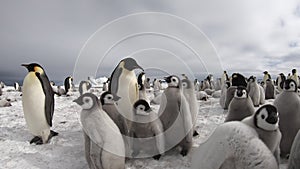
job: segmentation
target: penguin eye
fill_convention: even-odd
[[[261,118],[264,119],[265,119],[265,115],[261,115]]]
[[[294,87],[294,84],[292,83],[291,82],[290,87]]]
[[[174,78],[172,78],[172,81],[174,82],[178,81]]]
[[[183,88],[184,87],[187,87],[187,83],[183,82],[185,83],[182,83]]]
[[[84,102],[88,103],[88,102],[91,100],[87,98],[83,100],[85,101]]]
[[[111,100],[113,98],[110,96],[108,96],[107,99]]]

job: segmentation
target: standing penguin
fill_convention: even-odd
[[[266,145],[271,151],[279,164],[280,162],[280,148],[279,148],[281,137],[281,133],[279,129],[279,119],[277,109],[273,105],[267,104],[268,105],[264,105],[257,110],[253,116],[247,117],[241,121],[254,129],[255,129],[258,134],[259,137]]]
[[[79,91],[80,95],[84,94],[84,93],[88,92],[88,91],[91,87],[91,83],[88,81],[81,81],[79,85]]]
[[[283,90],[283,86],[284,82],[286,79],[285,75],[282,73],[280,73],[276,80],[276,83],[275,83],[279,92],[281,92]]]
[[[230,86],[230,82],[228,80],[222,87],[221,92],[221,96],[219,102],[222,108],[224,109],[225,107],[225,103],[227,91]]]
[[[252,100],[253,103],[255,107],[258,107],[260,103],[260,89],[255,77],[251,76],[250,77],[248,80],[248,83],[247,88],[248,94]]]
[[[18,82],[15,82],[14,85],[15,90],[17,91],[21,91],[21,87],[20,87]]]
[[[192,146],[193,124],[190,110],[186,98],[185,98],[181,88],[181,81],[176,75],[172,75],[165,78],[166,82],[168,83],[168,87],[164,91],[162,95],[161,102],[159,110],[159,116],[161,121],[163,125],[166,143],[166,150],[168,150],[177,147],[177,146],[181,148],[180,154],[183,156],[187,155],[187,154]]]
[[[299,85],[299,78],[297,72],[297,70],[296,69],[292,69],[292,76],[291,74],[290,79],[294,80],[296,82],[297,86],[298,89]]]
[[[228,75],[226,71],[224,71],[222,76],[221,79],[221,88],[224,84],[225,85],[226,82],[230,80],[229,79]]]
[[[245,87],[241,86],[240,86],[236,89],[234,97],[230,103],[229,105],[227,117],[226,116],[225,122],[232,121],[240,121],[246,117],[251,116],[255,111],[251,98],[248,95]]]
[[[133,152],[133,157],[136,157],[140,152],[140,150],[145,150],[147,156],[151,155],[154,159],[158,160],[165,151],[165,142],[163,130],[163,126],[156,112],[152,111],[152,110],[149,105],[145,100],[139,100],[134,104],[133,108],[134,116],[134,120],[131,131],[130,130],[130,135],[134,137]],[[157,147],[155,148],[152,147]]]
[[[72,90],[73,84],[73,78],[70,76],[69,76],[65,79],[64,84],[65,90],[67,95],[70,90],[71,88]]]
[[[291,153],[290,155],[287,169],[299,169],[300,167],[300,130],[299,130],[295,138],[291,149]]]
[[[147,97],[145,85],[145,78],[146,80],[145,75],[145,73],[143,72],[141,72],[138,76],[137,80],[138,82],[139,95],[139,99],[141,99],[146,100],[149,104],[150,102],[150,101]]]
[[[280,145],[281,155],[282,157],[286,157],[290,152],[293,141],[297,133],[300,128],[300,99],[297,93],[297,86],[295,81],[291,79],[287,79],[284,83],[284,89],[276,98],[274,102],[274,104],[278,111],[280,120],[279,123],[279,127],[282,133],[282,137]]]
[[[266,80],[269,79],[271,79],[271,75],[267,72],[269,71],[264,71],[263,74],[264,74],[263,81],[266,85]]]
[[[103,93],[102,92],[100,99],[101,104],[103,109],[110,117],[115,123],[118,127],[122,135],[128,135],[128,128],[126,123],[126,119],[120,114],[116,106],[116,101],[117,101],[121,98],[115,95],[114,95],[108,91],[107,91]]]
[[[227,122],[229,123],[224,123],[218,126],[204,143],[201,144],[194,152],[192,157],[191,168],[194,169],[280,169],[272,153],[262,141],[258,136],[255,130],[251,127],[241,122]]]
[[[93,94],[89,93],[85,93],[75,100],[74,101],[83,108],[80,114],[80,118],[83,129],[85,142],[85,151],[86,159],[90,168],[101,169],[125,169],[125,151],[123,139],[119,130],[117,126],[107,114],[107,113],[102,110],[101,104],[99,104],[98,98]]]
[[[194,136],[199,135],[199,134],[195,129],[195,128],[197,117],[199,107],[198,104],[195,92],[195,90],[193,82],[188,79],[183,79],[182,81],[182,85],[183,93],[189,105],[189,107],[191,114],[193,125],[194,130],[193,135]]]
[[[27,67],[28,73],[24,79],[23,83],[22,98],[22,102],[24,114],[25,119],[30,132],[32,134],[35,136],[30,142],[31,143],[42,144],[46,143],[54,136],[59,134],[49,129],[52,125],[52,122],[54,110],[54,94],[48,78],[43,68],[39,64],[35,63],[29,64],[22,64],[22,66]]]
[[[114,70],[110,78],[111,82],[110,80],[109,90],[111,93],[121,97],[119,101],[117,103],[117,107],[120,113],[127,118],[127,119],[132,121],[133,119],[132,107],[135,102],[136,101],[137,101],[139,96],[137,80],[134,70],[135,69],[142,69],[133,58],[126,58],[120,61],[120,62]],[[131,124],[128,120],[128,125],[130,131]]]
[[[265,95],[265,99],[275,99],[275,88],[271,80],[269,79],[267,79],[266,82]]]

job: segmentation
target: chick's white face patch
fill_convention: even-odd
[[[91,97],[84,97],[82,98],[83,100],[82,99],[83,103],[81,106],[83,109],[91,109],[93,106],[94,105],[93,100]]]
[[[268,117],[268,113],[266,109],[264,109],[266,108],[262,109],[258,115],[256,116],[257,120],[257,126],[262,129],[269,131],[273,131],[278,129],[279,125],[279,118],[277,122],[278,123],[272,124],[267,122],[266,120]],[[278,115],[277,116],[278,118]]]

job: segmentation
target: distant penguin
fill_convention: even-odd
[[[292,76],[291,74],[290,79],[294,80],[296,83],[298,88],[299,86],[299,78],[297,72],[297,70],[296,69],[292,69]]]
[[[68,95],[68,92],[72,89],[73,85],[73,78],[70,76],[69,76],[65,79],[64,84],[65,90]]]
[[[154,79],[153,83],[154,95],[156,97],[162,93],[160,93],[161,87],[161,85],[159,81],[160,80]]]
[[[102,91],[108,91],[108,82],[103,82],[103,86]]]
[[[80,95],[84,95],[83,94],[88,92],[88,91],[92,86],[90,82],[88,81],[81,81],[79,85],[79,91]]]
[[[277,87],[277,88],[279,91],[280,93],[283,89],[283,86],[284,82],[286,79],[285,75],[282,73],[280,73],[276,80],[276,83],[275,83]]]
[[[231,82],[232,86],[242,86],[247,87],[247,85],[246,78],[241,74],[237,73],[233,73],[232,76]]]
[[[258,107],[260,103],[260,91],[259,84],[257,82],[256,77],[250,76],[249,80],[248,78],[248,83],[247,88],[248,94],[252,101],[255,107]]]
[[[0,96],[3,94],[2,87],[0,87]]]
[[[1,81],[0,84],[0,88],[4,88],[5,87],[5,83]]]
[[[224,109],[225,107],[225,103],[227,91],[230,86],[230,82],[228,80],[226,83],[225,82],[223,86],[222,86],[220,99],[219,102],[222,108]]]
[[[224,84],[225,85],[226,82],[229,81],[229,77],[228,76],[227,71],[224,71],[222,76],[221,79],[221,88]]]
[[[28,69],[28,73],[24,79],[23,83],[22,98],[22,102],[24,114],[25,119],[29,130],[32,135],[36,136],[29,142],[31,143],[42,144],[46,143],[50,140],[52,136],[58,135],[59,134],[49,129],[52,125],[52,122],[54,110],[54,94],[48,78],[43,68],[39,64],[35,63],[30,64],[23,64],[21,65]]]
[[[299,130],[293,142],[291,150],[291,154],[290,155],[287,169],[299,169],[300,167],[300,130]]]
[[[145,100],[139,100],[134,104],[133,108],[134,114],[134,120],[130,134],[134,138],[133,151],[133,157],[143,157],[143,155],[139,155],[140,151],[144,150],[146,154],[145,158],[146,157],[150,155],[151,156],[156,160],[158,160],[165,151],[165,140],[163,131],[163,126],[156,112],[153,111]]]
[[[144,85],[146,89],[150,89],[151,88],[150,79],[151,78],[146,78],[145,84]]]
[[[236,89],[234,97],[230,103],[228,108],[228,112],[225,122],[232,121],[240,121],[246,117],[253,115],[255,111],[251,98],[248,95],[245,87],[241,86],[240,86]]]
[[[281,137],[281,133],[279,129],[279,118],[277,110],[273,105],[267,104],[268,105],[264,105],[261,107],[255,112],[253,116],[247,117],[241,121],[244,123],[255,129],[258,134],[259,137],[266,145],[271,151],[279,164],[280,162],[280,147],[279,149]]]
[[[259,85],[260,93],[260,102],[261,106],[263,104],[265,104],[265,88],[264,90],[263,86]]]
[[[264,74],[263,79],[263,81],[266,85],[266,80],[269,79],[271,79],[271,75],[267,72],[269,71],[264,71],[263,74]]]
[[[117,126],[113,121],[102,108],[99,103],[98,99],[94,94],[90,93],[85,93],[75,100],[74,101],[83,108],[80,114],[80,118],[83,129],[84,134],[85,146],[85,151],[86,159],[90,168],[103,169],[125,169],[125,151],[124,142],[121,134]]]
[[[266,81],[265,95],[265,99],[275,99],[275,88],[271,80],[269,79],[267,80]]]
[[[60,86],[57,86],[57,92],[59,96],[64,95],[66,95],[66,91]]]
[[[146,80],[145,73],[143,72],[141,72],[138,76],[137,80],[138,82],[139,98],[140,99],[146,100],[149,104],[150,102],[150,101],[147,97],[145,85],[145,78]]]
[[[129,120],[132,121],[133,119],[132,107],[134,103],[138,100],[139,94],[137,80],[134,70],[135,69],[142,69],[133,58],[126,58],[122,60],[121,60],[117,66],[114,70],[110,78],[111,80],[109,87],[109,91],[114,94],[122,98],[117,102],[117,107],[120,113],[124,116]],[[128,125],[130,131],[131,124],[128,120]]]
[[[15,91],[21,91],[21,87],[20,87],[18,82],[15,82],[14,85]]]
[[[221,88],[222,85],[221,80],[221,78],[217,78],[215,85],[215,89],[216,91],[221,90],[222,86]]]
[[[191,169],[280,169],[272,153],[262,141],[262,140],[258,138],[258,135],[255,130],[247,125],[240,122],[227,122],[229,123],[224,123],[218,126],[204,143],[200,144],[200,145],[194,152],[192,156]]]
[[[161,99],[161,102],[159,110],[159,117],[163,125],[166,143],[166,150],[172,149],[176,147],[182,148],[180,153],[182,156],[186,156],[192,146],[193,124],[191,115],[187,101],[183,93],[182,92],[180,79],[176,75],[172,75],[165,78],[166,82],[168,83],[168,87],[165,89]]]
[[[279,123],[279,127],[282,133],[282,137],[280,145],[281,155],[282,157],[286,157],[290,152],[293,141],[297,133],[300,128],[300,98],[297,93],[297,89],[295,81],[291,79],[287,79],[284,84],[284,89],[276,98],[274,102],[274,104],[278,111],[280,120]]]
[[[207,101],[209,98],[208,94],[207,93],[203,91],[200,91],[196,93],[197,100]]]
[[[194,129],[193,136],[199,135],[199,134],[195,129],[196,122],[199,108],[197,100],[195,93],[195,90],[193,82],[188,79],[183,79],[181,83],[182,83],[182,85],[183,93],[188,103],[191,114],[193,125]]]
[[[110,117],[113,120],[120,130],[121,134],[126,135],[128,135],[128,129],[126,121],[126,117],[125,119],[119,112],[116,106],[116,102],[121,98],[117,96],[112,94],[111,92],[107,91],[103,93],[102,92],[100,99],[102,107],[102,108]]]
[[[0,99],[0,107],[8,107],[12,106],[10,102],[5,99]],[[1,87],[0,89],[1,91]]]

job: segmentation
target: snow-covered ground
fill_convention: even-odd
[[[9,98],[12,100],[16,99],[16,101],[11,102],[12,106],[10,107],[0,107],[0,168],[7,169],[19,169],[23,168],[38,169],[43,169],[47,168],[56,169],[77,169],[88,168],[84,155],[83,137],[81,127],[79,120],[79,113],[81,108],[72,101],[78,97],[78,92],[68,97],[63,96],[59,97],[55,97],[55,108],[53,124],[53,130],[59,132],[59,136],[52,138],[49,144],[41,145],[30,145],[28,141],[32,139],[32,135],[28,131],[23,114],[21,97],[19,92],[14,91],[12,87],[5,87],[2,97],[0,95],[0,99]],[[197,122],[197,131],[201,134],[194,138],[194,148],[196,148],[218,125],[224,121],[225,115],[219,104],[219,100],[215,98],[211,98],[207,101],[199,101],[200,107]],[[151,158],[143,159],[131,159],[126,162],[126,169],[159,169],[163,168],[170,169],[185,169],[190,168],[191,158],[192,151],[187,157],[183,157],[178,153],[170,152],[166,154],[158,161]],[[287,161],[282,159],[281,169],[285,169]]]

